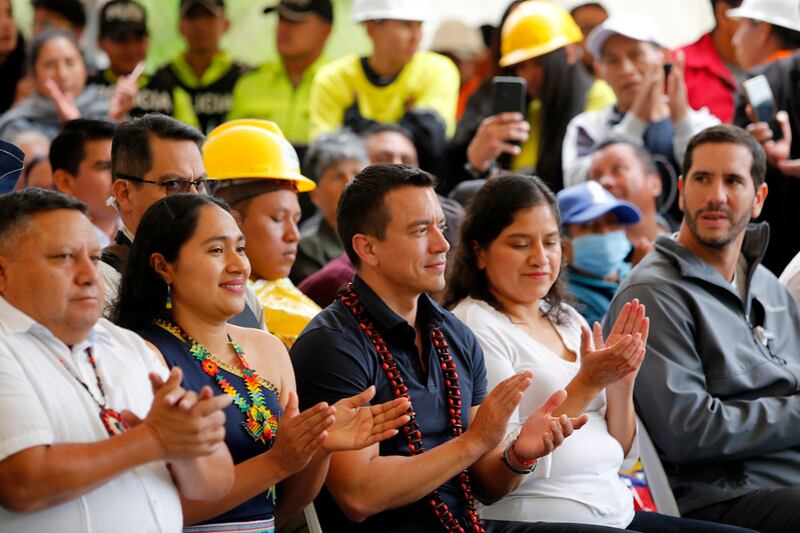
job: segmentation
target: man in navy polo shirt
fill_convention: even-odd
[[[535,459],[548,453],[586,419],[551,418],[550,412],[563,401],[566,392],[558,391],[528,421],[517,436],[502,442],[507,423],[532,378],[528,371],[511,377],[487,394],[483,354],[473,334],[451,314],[437,305],[426,293],[442,291],[448,244],[443,235],[444,215],[434,190],[436,178],[425,172],[402,164],[369,166],[348,185],[340,199],[337,216],[338,230],[346,252],[358,271],[351,286],[346,286],[331,305],[315,317],[297,340],[291,352],[301,401],[304,405],[341,398],[372,385],[376,387],[375,403],[407,394],[411,399],[414,418],[396,437],[361,451],[336,453],[332,456],[325,490],[315,504],[325,530],[399,532],[484,531],[474,510],[474,500],[494,501],[514,489],[535,465]],[[587,526],[516,524],[513,531],[587,531]]]

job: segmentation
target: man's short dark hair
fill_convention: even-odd
[[[180,141],[189,141],[195,143],[200,150],[205,139],[200,131],[173,118],[159,113],[153,113],[136,118],[117,127],[112,142],[112,179],[116,180],[118,173],[126,174],[131,176],[142,177],[151,170],[153,162],[150,144],[150,138]]]
[[[685,153],[682,170],[683,179],[687,178],[693,162],[693,153],[696,148],[705,144],[724,144],[728,143],[744,146],[750,151],[752,158],[750,173],[754,186],[756,190],[765,180],[767,166],[766,155],[760,144],[743,129],[737,126],[723,124],[706,128],[697,134],[690,140]]]
[[[86,13],[83,4],[80,0],[33,0],[32,4],[34,10],[39,9],[44,9],[55,13],[66,19],[74,26],[83,28],[87,24]]]
[[[772,23],[771,28],[772,34],[777,38],[783,48],[788,49],[793,49],[800,48],[800,32],[781,26]]]
[[[385,238],[386,229],[390,221],[390,215],[383,198],[392,190],[407,186],[431,188],[436,187],[436,177],[418,168],[400,164],[380,164],[367,167],[346,186],[340,198],[337,210],[337,222],[338,232],[347,254],[354,266],[359,267],[360,260],[352,245],[353,236],[360,234],[373,236],[381,240]]]
[[[716,20],[716,7],[718,3],[722,3],[726,4],[732,8],[738,8],[742,4],[743,0],[711,0],[712,13]]]
[[[411,142],[414,143],[413,133],[407,128],[399,124],[391,123],[375,123],[360,133],[361,138],[365,140],[374,135],[387,132],[391,132],[399,134],[406,138]]]
[[[8,253],[9,241],[17,230],[28,225],[30,218],[40,213],[64,209],[71,210],[76,210],[86,215],[88,211],[86,204],[70,196],[59,192],[36,188],[28,188],[0,196],[0,253]]]
[[[657,173],[659,172],[651,153],[647,149],[640,145],[618,138],[608,138],[594,147],[593,152],[594,153],[598,152],[608,147],[616,145],[623,145],[631,148],[647,174]]]
[[[49,152],[49,158],[53,172],[60,169],[74,175],[78,173],[80,164],[86,156],[85,146],[87,142],[101,140],[109,140],[113,138],[116,125],[110,121],[87,119],[75,119],[66,123],[57,137],[52,141]]]

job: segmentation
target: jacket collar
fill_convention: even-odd
[[[728,281],[723,279],[719,272],[695,255],[691,251],[681,244],[675,238],[677,234],[659,236],[655,243],[655,249],[673,261],[679,269],[683,277],[689,277],[698,279],[733,290]],[[750,224],[746,229],[741,251],[748,264],[748,277],[747,286],[749,287],[753,274],[763,258],[769,241],[769,225],[765,222]]]

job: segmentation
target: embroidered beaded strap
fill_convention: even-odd
[[[250,402],[247,401],[219,371],[219,364],[210,352],[201,344],[196,341],[178,325],[157,318],[154,323],[180,339],[189,347],[189,353],[200,363],[202,371],[212,378],[223,392],[231,396],[234,404],[246,419],[242,424],[244,429],[255,441],[260,441],[270,449],[277,433],[278,419],[265,405],[265,401],[259,381],[259,377],[246,361],[243,348],[228,336],[228,340],[233,349],[242,368],[242,377],[248,391]]]
[[[353,313],[361,328],[373,344],[377,353],[381,360],[381,366],[391,387],[394,397],[411,399],[401,373],[382,336],[377,330],[350,283],[340,289],[338,297],[347,308]],[[461,396],[455,364],[450,354],[448,345],[440,328],[434,327],[431,333],[432,340],[443,375],[447,397],[449,419],[448,424],[454,438],[464,433],[461,421]],[[451,511],[436,489],[426,497],[444,530],[450,533],[464,533],[465,529]],[[464,495],[469,529],[477,533],[483,533],[484,529],[475,508],[475,501],[468,471],[464,470],[459,475],[459,483]],[[421,430],[416,419],[413,408],[409,409],[410,420],[403,428],[411,455],[418,455],[424,452]]]

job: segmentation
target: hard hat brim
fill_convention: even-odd
[[[551,40],[545,45],[530,48],[518,49],[503,55],[499,61],[500,67],[508,67],[549,53],[564,47],[578,41],[561,36]]]

